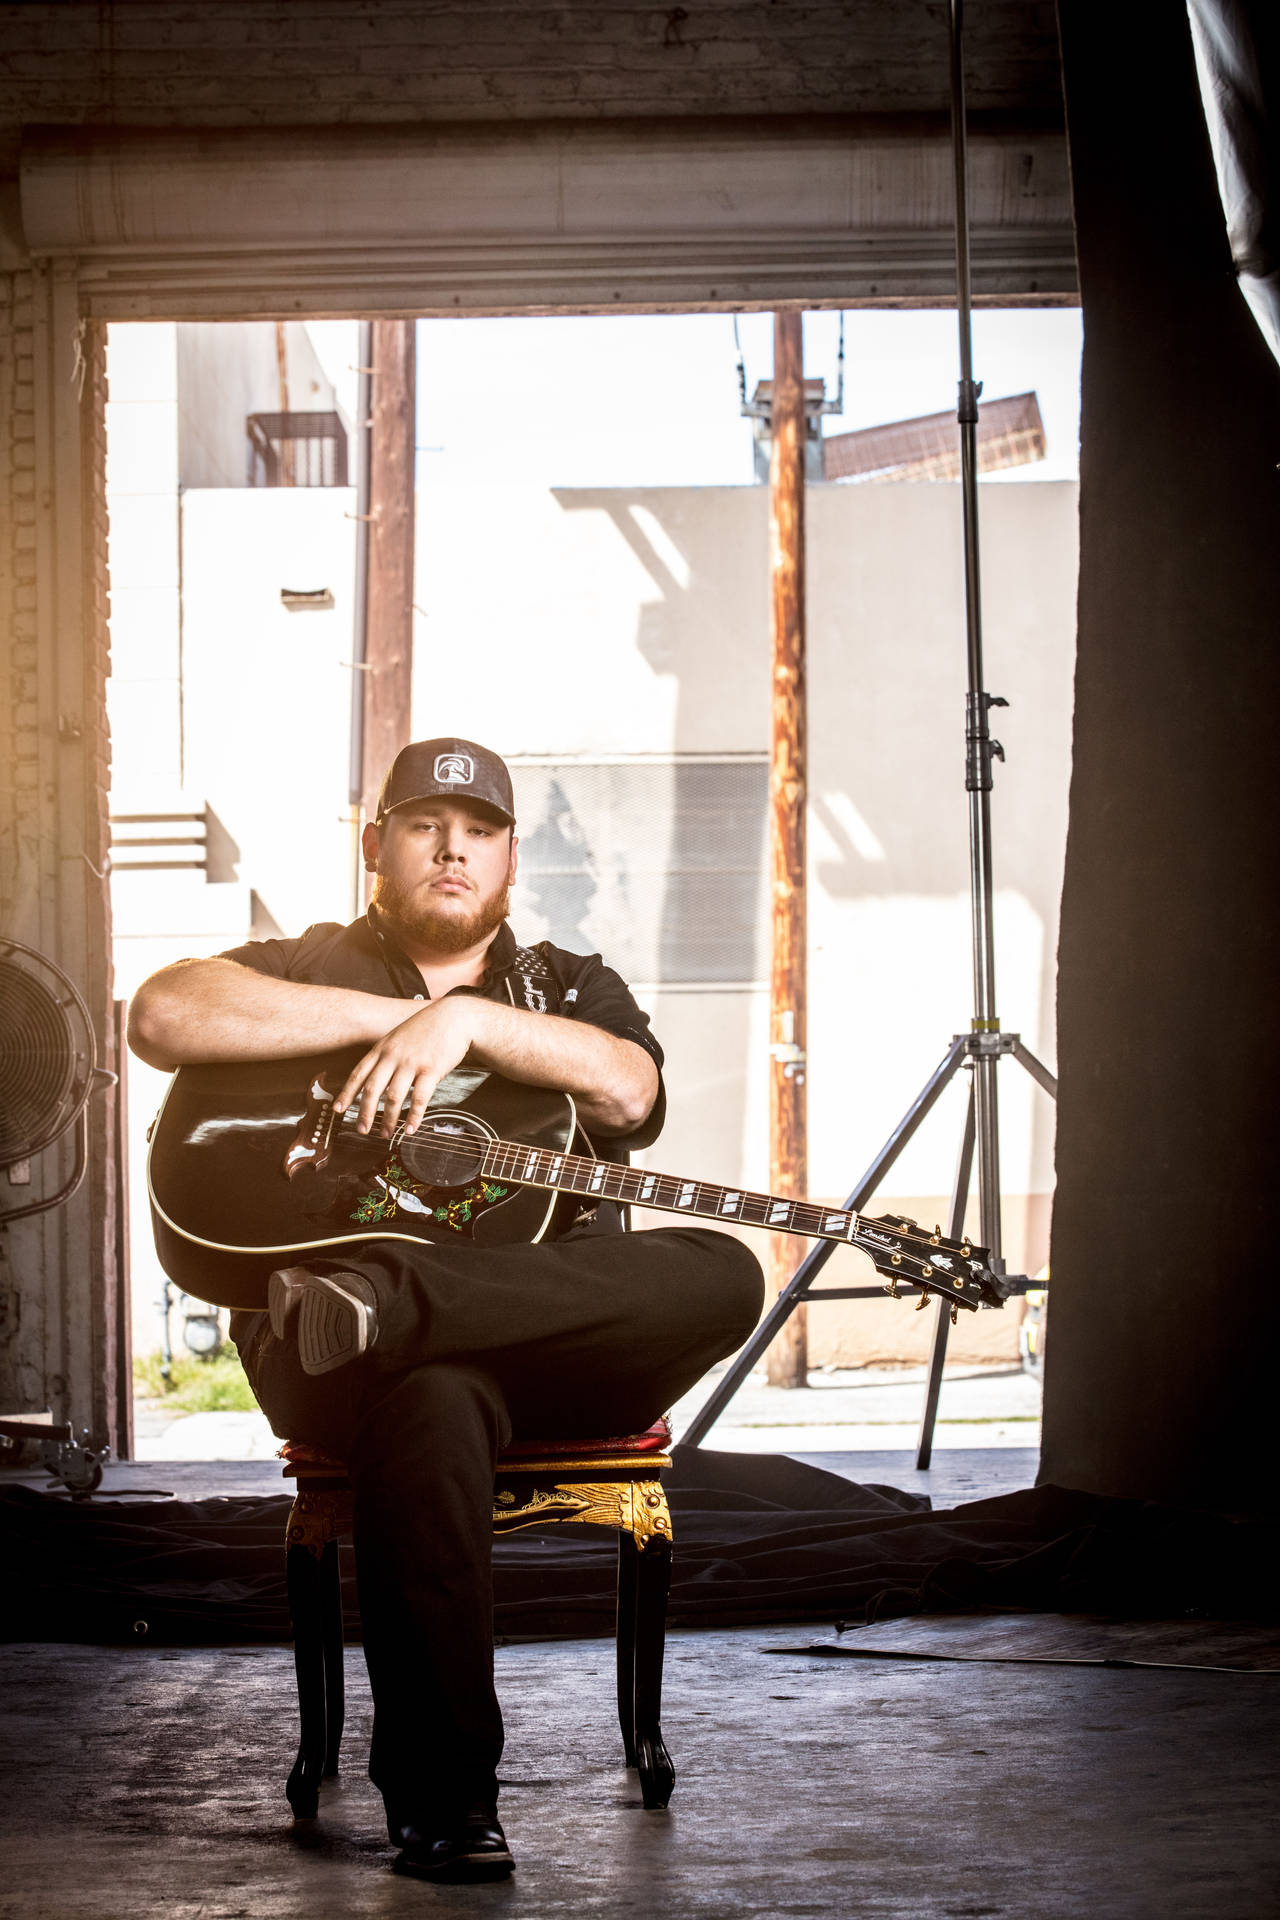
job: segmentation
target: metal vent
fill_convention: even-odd
[[[112,871],[208,870],[208,809],[164,812],[123,812],[110,814]]]
[[[767,764],[763,754],[560,761],[511,758],[520,835],[520,878],[513,913],[523,938],[546,938],[573,951],[600,951],[632,984],[758,984],[765,955]]]

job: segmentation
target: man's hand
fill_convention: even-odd
[[[431,1002],[380,1039],[356,1064],[336,1097],[335,1110],[342,1114],[360,1097],[356,1131],[365,1135],[374,1128],[379,1100],[384,1101],[383,1116],[375,1131],[389,1139],[402,1123],[407,1134],[415,1132],[440,1081],[465,1058],[474,1041],[477,1022],[471,1012],[479,1003],[461,995]],[[406,1098],[411,1102],[402,1114]]]
[[[472,995],[455,994],[427,1004],[372,1045],[357,1064],[336,1097],[335,1108],[341,1113],[359,1098],[358,1132],[373,1130],[380,1098],[384,1110],[376,1132],[390,1139],[401,1124],[412,1134],[418,1127],[442,1078],[464,1060],[527,1084],[558,1088],[572,1096],[585,1123],[603,1134],[629,1133],[647,1117],[659,1092],[656,1065],[641,1046],[589,1024],[501,1005]]]

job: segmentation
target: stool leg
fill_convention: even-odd
[[[618,1716],[623,1739],[626,1766],[633,1769],[637,1764],[635,1737],[636,1670],[636,1620],[640,1554],[631,1531],[620,1531],[618,1536],[616,1658]]]
[[[345,1715],[342,1600],[338,1541],[336,1537],[325,1544],[320,1565],[326,1732],[323,1772],[325,1778],[336,1777]]]
[[[319,1789],[325,1762],[326,1732],[325,1667],[323,1616],[323,1567],[316,1555],[306,1546],[293,1545],[286,1551],[286,1575],[289,1606],[293,1629],[300,1726],[300,1742],[296,1760],[286,1785],[286,1796],[296,1818],[313,1818],[318,1810]]]
[[[675,1770],[662,1739],[660,1720],[667,1601],[670,1581],[671,1547],[668,1540],[651,1538],[642,1552],[637,1553],[637,1591],[635,1661],[635,1741],[644,1808],[657,1811],[667,1806],[674,1788]]]

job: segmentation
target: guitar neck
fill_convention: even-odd
[[[861,1217],[851,1211],[691,1179],[639,1170],[594,1158],[496,1141],[485,1152],[481,1170],[485,1177],[726,1222],[740,1222],[781,1232],[863,1245]]]

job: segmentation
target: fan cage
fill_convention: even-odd
[[[0,1169],[33,1157],[55,1142],[78,1118],[92,1090],[95,1054],[93,1029],[85,1002],[69,978],[49,960],[17,942],[0,942]]]

